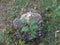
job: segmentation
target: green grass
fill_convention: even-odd
[[[13,2],[8,0],[0,0],[0,2],[6,2],[5,4],[6,4],[7,8],[10,8],[10,10],[5,10],[5,12],[3,10],[2,13],[0,13],[2,15],[4,16],[4,21],[5,19],[8,19],[8,21],[12,21],[16,15],[17,16],[17,15],[21,15],[23,12],[22,12],[22,9],[25,9],[25,8],[28,9],[28,8],[33,8],[36,7],[39,8],[37,9],[38,11],[40,11],[41,12],[44,13],[45,16],[49,18],[45,20],[45,22],[47,26],[47,29],[45,31],[47,31],[48,32],[48,35],[44,37],[42,40],[44,41],[40,45],[57,45],[57,44],[55,44],[55,41],[54,40],[55,40],[55,37],[54,36],[56,35],[54,34],[56,30],[60,30],[60,1],[59,0],[36,0],[34,1],[34,0],[17,0],[15,2],[13,1]],[[11,38],[9,37],[7,38],[8,41],[6,42],[9,43],[9,42],[8,42],[10,39],[8,40],[8,38]],[[9,7],[9,5],[7,5],[7,4],[10,4],[10,7]],[[8,2],[12,2],[12,4]],[[0,38],[0,40],[2,40],[2,38]],[[59,42],[60,38],[58,39]],[[40,10],[38,10],[38,9],[40,9]],[[6,11],[8,12],[6,13]],[[8,16],[8,18],[6,16]],[[4,4],[2,3],[2,4]],[[3,14],[3,13],[5,13]],[[7,15],[5,16],[5,15]],[[50,19],[48,20],[48,19]],[[11,8],[10,7],[11,7]],[[3,17],[2,17],[3,18]],[[8,28],[8,27],[7,27]],[[10,29],[9,29],[10,30]],[[2,34],[1,34],[2,35]],[[11,43],[11,42],[10,43]],[[17,45],[17,44],[16,45]]]

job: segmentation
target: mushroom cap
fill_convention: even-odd
[[[38,13],[34,12],[36,13],[30,11],[29,12],[22,14],[20,18],[18,18],[18,17],[13,20],[13,25],[15,29],[19,29],[23,27],[25,24],[26,26],[26,23],[28,23],[29,23],[30,18],[31,19],[34,19],[35,20],[37,24],[41,25],[41,24],[43,21],[42,16]],[[27,22],[23,24],[22,19],[25,18]]]
[[[13,25],[15,29],[19,30],[23,29],[21,28],[23,27],[27,24],[29,24],[30,19],[34,19],[36,23],[37,25],[38,23],[39,27],[36,32],[38,36],[41,36],[42,32],[41,30],[43,29],[43,26],[40,26],[43,24],[40,24],[44,22],[43,21],[41,14],[34,12],[28,11],[30,12],[27,12],[21,15],[21,17],[19,19],[18,17],[13,20]],[[20,34],[20,35],[22,38],[23,39],[32,40],[34,38],[26,36],[29,34],[25,34],[25,31],[23,35]],[[26,22],[22,22],[23,17],[24,18],[26,19]],[[29,33],[28,31],[27,33]]]

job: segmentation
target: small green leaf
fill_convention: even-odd
[[[19,44],[21,45],[25,45],[25,41],[23,40],[24,41],[20,40],[19,39]]]
[[[26,22],[26,19],[24,18],[23,17],[21,21],[24,23]]]
[[[35,25],[30,25],[30,30],[34,30],[38,29],[38,25],[34,24]]]
[[[36,23],[34,19],[30,19],[30,24],[32,25]]]
[[[4,39],[4,34],[1,30],[0,32],[0,43],[2,43]]]
[[[29,31],[27,26],[26,26],[22,28],[21,32],[24,32],[22,31],[27,32]]]
[[[12,39],[11,38],[7,38],[5,42],[7,44],[5,45],[10,45],[12,43]]]
[[[56,8],[55,12],[59,17],[60,15],[60,7],[58,8]]]
[[[31,35],[34,39],[36,36],[36,32],[35,31],[31,31]]]

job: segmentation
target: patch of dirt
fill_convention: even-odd
[[[7,25],[6,24],[8,23],[9,19],[9,17],[12,15],[10,14],[11,12],[14,0],[1,0],[0,3],[0,30],[4,30],[5,29]]]

